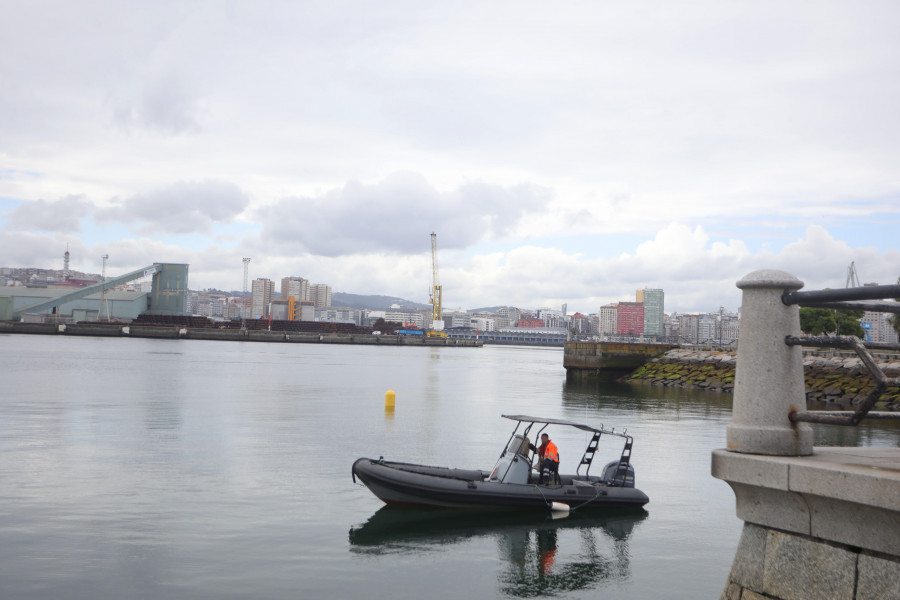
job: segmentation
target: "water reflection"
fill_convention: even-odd
[[[670,418],[677,420],[683,417],[730,420],[733,397],[731,393],[657,386],[635,383],[624,383],[603,379],[567,380],[563,387],[563,403],[567,408],[607,415],[610,411],[619,410],[631,415],[639,414]],[[814,446],[900,446],[900,420],[880,420],[870,419],[855,427],[813,424]],[[856,410],[852,404],[807,402],[808,411],[825,410]]]
[[[662,412],[675,414],[686,413],[692,416],[717,417],[730,414],[732,403],[732,395],[728,393],[624,383],[612,381],[587,379],[582,381],[574,380],[565,382],[563,386],[563,405],[569,408],[580,409],[595,409],[600,407],[631,412]]]
[[[631,578],[629,545],[633,530],[648,514],[642,510],[599,515],[589,513],[574,513],[565,518],[555,519],[548,515],[526,511],[510,513],[448,509],[382,507],[360,526],[352,527],[348,533],[352,552],[366,554],[418,553],[445,549],[449,546],[473,541],[479,538],[495,538],[502,565],[498,577],[499,588],[503,594],[514,597],[538,597],[598,587],[602,584],[621,583]]]

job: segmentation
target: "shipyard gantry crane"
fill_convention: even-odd
[[[443,331],[442,308],[442,288],[439,282],[438,275],[436,233],[432,232],[431,238],[433,273],[432,287],[430,295],[430,302],[433,308],[431,329],[428,332],[428,336],[446,337],[446,333]]]

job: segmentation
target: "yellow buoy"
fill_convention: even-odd
[[[395,401],[396,395],[393,390],[388,390],[385,395],[385,411],[393,411],[395,407]]]

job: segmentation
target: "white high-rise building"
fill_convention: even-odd
[[[289,297],[293,297],[297,301],[309,300],[309,281],[300,277],[293,276],[287,277],[281,279],[281,300],[288,300]]]
[[[664,291],[661,289],[645,289],[637,291],[636,296],[638,302],[643,302],[644,306],[644,336],[659,338],[664,335]]]
[[[861,319],[861,323],[869,338],[869,341],[885,343],[898,343],[898,335],[891,322],[890,318],[900,318],[900,314],[894,315],[890,313],[886,313],[866,311]]]
[[[544,321],[546,328],[565,328],[565,323],[563,317],[562,312],[558,310],[546,308],[542,308],[537,311],[537,318]]]
[[[393,308],[385,312],[384,320],[390,322],[401,323],[404,325],[414,326],[421,329],[425,327],[426,315],[422,312],[418,312],[413,310],[395,309]],[[431,315],[429,310],[428,315],[430,321]]]
[[[617,328],[617,303],[612,303],[601,306],[598,316],[598,331],[599,335],[615,335]]]
[[[268,317],[269,313],[269,304],[271,303],[274,290],[274,282],[268,279],[263,278],[259,278],[252,281],[251,306],[251,318]]]
[[[498,316],[495,325],[497,329],[502,329],[508,327],[513,327],[520,318],[520,310],[514,307],[503,307],[498,310],[497,314]]]
[[[324,284],[311,284],[309,287],[309,300],[313,302],[316,308],[321,308],[330,307],[332,304],[332,290],[331,286]]]

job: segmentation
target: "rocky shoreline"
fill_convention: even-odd
[[[691,389],[701,389],[719,392],[729,392],[733,390],[736,359],[736,352],[712,351],[680,348],[671,350],[659,357],[652,359],[626,377],[621,381]],[[860,403],[875,385],[856,353],[817,350],[804,352],[804,372],[807,402],[812,406],[818,403],[833,404],[848,408]],[[900,377],[900,354],[876,354],[876,362],[888,378]],[[888,386],[877,405],[880,410],[900,410],[900,386]]]

